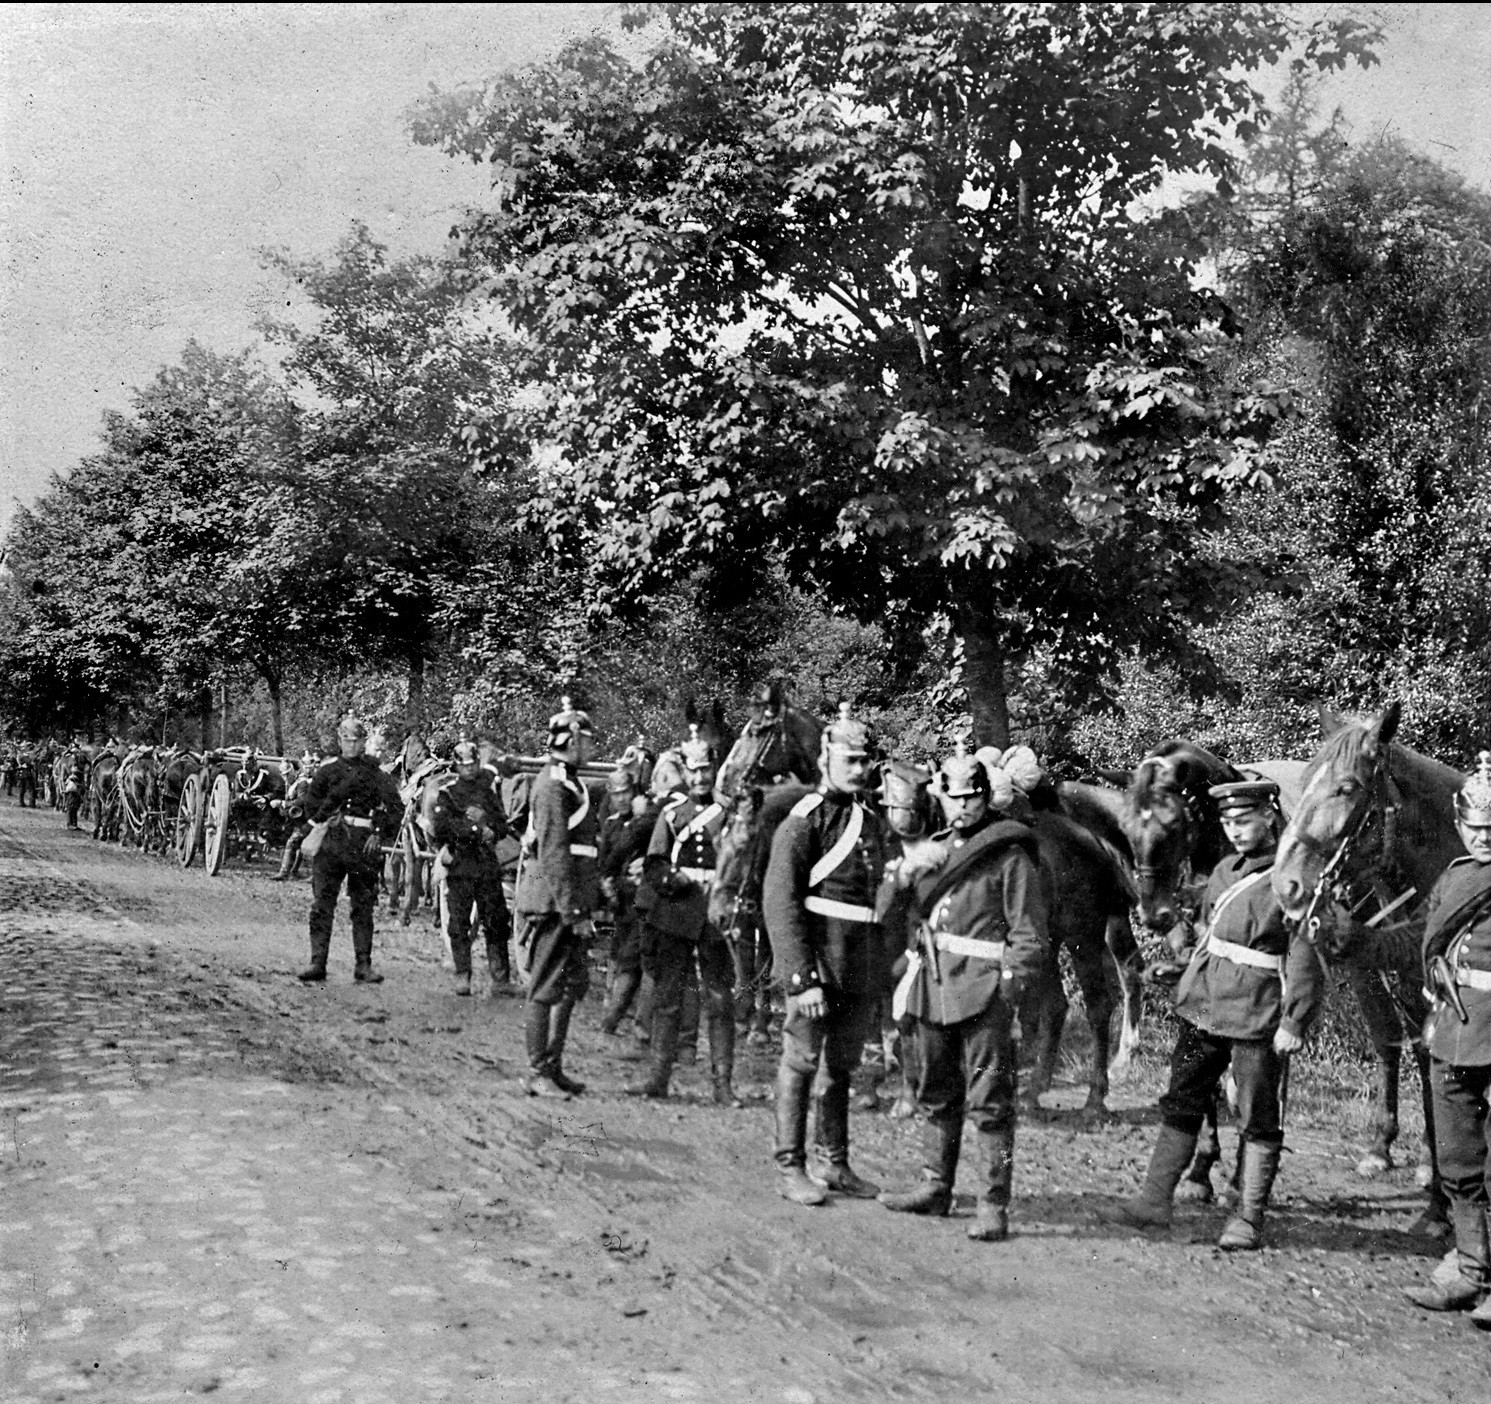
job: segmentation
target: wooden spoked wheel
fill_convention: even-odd
[[[175,822],[174,846],[177,862],[183,868],[190,867],[201,845],[203,827],[203,808],[204,796],[201,778],[198,774],[189,774],[184,781]]]
[[[221,872],[227,857],[230,823],[231,797],[231,783],[227,774],[219,774],[214,780],[207,799],[204,829],[204,838],[207,873],[215,877]]]

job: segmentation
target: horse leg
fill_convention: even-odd
[[[1083,1110],[1083,1116],[1098,1117],[1106,1114],[1106,1098],[1109,1088],[1108,1068],[1112,1018],[1115,1011],[1115,1002],[1107,980],[1106,958],[1107,948],[1105,942],[1093,940],[1070,948],[1078,984],[1083,996],[1086,1014],[1093,1041],[1092,1062],[1087,1098]]]
[[[1428,1203],[1409,1231],[1438,1239],[1448,1238],[1451,1232],[1447,1199],[1440,1177],[1430,1081],[1429,1054],[1420,1042],[1415,1042],[1413,1047],[1421,1084],[1424,1113],[1424,1140],[1415,1180],[1428,1191]]]
[[[1377,1061],[1373,1081],[1373,1143],[1357,1166],[1357,1173],[1364,1178],[1374,1178],[1394,1168],[1391,1148],[1399,1133],[1398,1107],[1403,1026],[1389,995],[1376,971],[1353,963],[1348,968],[1348,974],[1376,1054]]]
[[[1021,1001],[1021,1032],[1028,1030],[1035,1036],[1030,1040],[1035,1046],[1031,1069],[1020,1099],[1027,1111],[1033,1113],[1040,1112],[1039,1097],[1052,1085],[1061,1036],[1069,1006],[1062,985],[1059,965],[1053,955],[1040,976]]]
[[[1218,1128],[1217,1101],[1213,1098],[1207,1110],[1202,1130],[1191,1165],[1176,1189],[1175,1198],[1178,1202],[1195,1203],[1210,1203],[1214,1197],[1211,1175],[1212,1169],[1222,1159]]]
[[[1109,1074],[1126,1069],[1139,1045],[1142,1010],[1142,957],[1127,911],[1109,917],[1106,924],[1105,941],[1107,949],[1112,956],[1122,1005],[1122,1019],[1117,1052],[1109,1066]]]

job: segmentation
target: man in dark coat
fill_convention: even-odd
[[[762,912],[773,952],[773,968],[787,995],[787,1011],[776,1088],[776,1159],[782,1196],[805,1206],[825,1203],[825,1188],[858,1197],[874,1197],[878,1189],[849,1167],[849,1106],[851,1080],[877,1000],[883,993],[886,964],[874,906],[883,863],[882,822],[862,797],[872,781],[874,737],[845,707],[821,736],[820,785],[796,803],[774,834],[763,891]],[[816,1183],[806,1171],[806,1127],[812,1087],[821,1062],[824,1076],[817,1141],[829,1161]]]
[[[669,1095],[670,1079],[678,1048],[686,982],[697,967],[705,999],[714,1101],[722,1105],[739,1106],[732,1086],[735,1025],[732,990],[735,967],[725,935],[708,918],[708,902],[725,815],[724,807],[713,799],[715,768],[712,750],[694,726],[692,736],[679,747],[689,792],[666,803],[654,825],[636,901],[649,930],[647,940],[655,986],[649,1068],[645,1080],[627,1087],[627,1093],[661,1099]]]
[[[529,1095],[566,1098],[584,1092],[584,1084],[566,1076],[561,1065],[572,1010],[589,989],[588,946],[594,934],[593,915],[600,901],[597,867],[598,818],[579,769],[593,754],[594,734],[589,717],[564,698],[562,710],[550,719],[548,733],[550,762],[534,781],[529,801],[529,820],[517,885],[517,909],[524,919],[528,977],[526,1032],[529,1074],[523,1086]]]
[[[643,981],[642,918],[635,905],[638,878],[660,810],[648,797],[639,795],[636,776],[626,766],[619,766],[608,782],[608,813],[600,829],[598,862],[601,888],[612,915],[613,935],[608,964],[608,993],[601,1029],[608,1035],[615,1035],[637,996]]]
[[[1218,1246],[1228,1251],[1256,1249],[1281,1153],[1280,1086],[1286,1059],[1300,1048],[1323,999],[1323,967],[1302,929],[1288,927],[1268,879],[1276,852],[1277,786],[1272,781],[1246,781],[1210,787],[1235,855],[1216,864],[1202,900],[1199,928],[1205,931],[1178,986],[1175,1007],[1180,1029],[1171,1060],[1170,1086],[1160,1100],[1162,1126],[1140,1194],[1099,1211],[1106,1220],[1140,1227],[1169,1225],[1175,1187],[1192,1157],[1202,1122],[1229,1067],[1236,1082],[1243,1147],[1240,1210],[1224,1227]]]
[[[1468,855],[1453,862],[1437,880],[1428,899],[1424,954],[1428,988],[1436,1001],[1423,1031],[1429,1054],[1437,1155],[1454,1233],[1454,1246],[1427,1282],[1407,1288],[1407,1296],[1419,1306],[1434,1311],[1471,1310],[1471,1322],[1491,1331],[1491,1247],[1488,1243],[1488,1208],[1491,1204],[1491,988],[1491,751],[1478,756],[1478,767],[1456,796],[1457,828]]]
[[[442,787],[435,801],[432,823],[434,841],[449,852],[445,868],[445,912],[449,939],[456,972],[456,995],[471,995],[473,911],[477,914],[484,934],[493,996],[511,992],[508,944],[511,925],[502,887],[502,869],[495,847],[508,828],[491,775],[483,769],[476,743],[464,741],[454,747],[456,777]]]
[[[381,983],[383,976],[372,969],[374,911],[383,859],[383,844],[396,838],[404,809],[396,785],[365,752],[367,733],[362,721],[350,716],[337,729],[341,757],[317,769],[306,796],[306,813],[313,825],[325,825],[322,840],[312,860],[313,901],[309,918],[311,963],[298,977],[305,982],[325,981],[336,905],[344,880],[348,889],[355,959],[354,977],[358,982]]]
[[[894,1211],[942,1216],[950,1211],[965,1118],[976,1126],[982,1159],[976,1216],[967,1236],[986,1242],[1005,1239],[1011,1191],[1015,1127],[1016,1063],[1013,1023],[1021,987],[1038,977],[1048,956],[1047,917],[1039,883],[1036,837],[1027,826],[1002,816],[1014,792],[1001,772],[998,808],[990,769],[960,748],[940,766],[938,787],[949,827],[933,839],[945,856],[938,862],[914,851],[903,858],[897,877],[913,894],[903,972],[894,1007],[913,1020],[918,1072],[916,1098],[926,1117],[923,1183],[907,1192],[881,1194],[881,1202]]]

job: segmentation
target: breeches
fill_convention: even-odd
[[[1440,1173],[1444,1189],[1452,1200],[1491,1205],[1491,1122],[1488,1118],[1488,1104],[1491,1100],[1491,1065],[1460,1067],[1432,1058],[1430,1076],[1435,1122],[1435,1136]]]
[[[481,926],[489,951],[499,950],[505,960],[511,924],[500,878],[498,874],[473,874],[446,877],[446,899],[447,927],[453,958],[458,972],[471,973],[470,951],[473,939],[472,915],[474,909]]]
[[[1204,1032],[1183,1020],[1171,1061],[1170,1085],[1159,1101],[1163,1122],[1189,1135],[1198,1135],[1208,1109],[1214,1106],[1218,1085],[1230,1065],[1236,1085],[1241,1133],[1245,1139],[1264,1144],[1281,1144],[1284,1136],[1280,1125],[1279,1088],[1283,1064],[1270,1039],[1236,1040]]]
[[[643,969],[641,921],[630,901],[618,899],[615,904],[614,919],[614,928],[609,950],[609,964],[612,974],[635,974]]]
[[[810,1020],[800,1013],[796,996],[788,998],[787,1016],[783,1029],[782,1068],[800,1077],[811,1079],[822,1063],[826,1094],[840,1085],[847,1090],[850,1075],[860,1060],[866,1031],[872,1025],[873,1001],[829,991],[829,1007],[825,1018]]]
[[[1012,1017],[1007,1005],[997,997],[979,1016],[954,1025],[937,1025],[918,1020],[915,1026],[919,1068],[915,1095],[930,1124],[958,1124],[966,1117],[982,1133],[1013,1127],[1017,1086],[1015,1050],[1012,1033]]]
[[[590,985],[586,942],[565,922],[559,913],[526,913],[529,944],[529,976],[528,999],[532,1004],[574,1004],[583,999]]]
[[[372,865],[360,858],[356,861],[323,847],[313,858],[311,871],[313,899],[309,921],[313,961],[324,962],[330,946],[336,905],[344,880],[348,891],[355,958],[359,964],[367,963],[372,955],[374,912],[380,875],[376,860]]]
[[[650,931],[650,970],[655,980],[654,1013],[660,1015],[682,1010],[685,992],[696,964],[706,999],[713,1010],[720,1013],[731,1010],[734,969],[728,944],[714,928],[707,926],[697,943],[654,929]]]

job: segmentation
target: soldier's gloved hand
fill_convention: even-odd
[[[828,1010],[827,999],[822,987],[814,987],[795,997],[798,1009],[807,1019],[814,1020],[826,1017]]]
[[[369,835],[363,846],[363,853],[365,858],[372,860],[380,858],[382,854],[382,845],[380,836],[376,832]]]
[[[1282,1056],[1291,1054],[1302,1048],[1304,1044],[1304,1038],[1281,1027],[1275,1033],[1273,1040],[1273,1046],[1275,1053]]]
[[[616,880],[610,877],[605,877],[600,880],[600,888],[604,896],[610,900],[614,900],[616,895]]]
[[[631,861],[627,867],[627,876],[634,881],[638,881],[642,878],[644,863],[644,859],[638,858]]]
[[[572,928],[574,934],[582,939],[592,939],[596,933],[593,921],[588,917],[583,917],[573,923]]]

